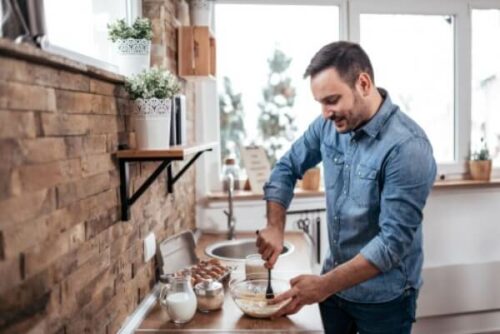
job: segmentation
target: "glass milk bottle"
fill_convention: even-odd
[[[191,284],[191,276],[187,275],[186,276],[174,277],[170,277],[168,283],[163,286],[160,295],[160,302],[162,306],[166,308],[168,314],[171,321],[175,323],[180,324],[190,321],[194,317],[197,307],[197,300]]]

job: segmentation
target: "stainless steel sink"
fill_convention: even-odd
[[[255,244],[256,240],[254,239],[240,239],[236,240],[227,240],[215,243],[206,247],[205,252],[208,256],[216,258],[223,260],[228,260],[232,261],[239,260],[245,260],[246,256],[258,253],[258,250]],[[286,241],[285,241],[283,250],[280,256],[284,256],[294,252],[294,245]]]

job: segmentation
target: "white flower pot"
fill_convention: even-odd
[[[115,42],[117,59],[120,73],[126,76],[131,76],[141,72],[150,67],[150,57],[151,41],[144,39],[120,39]]]
[[[213,5],[213,0],[190,0],[191,6],[192,22],[194,26],[210,26],[212,21]]]
[[[139,99],[134,100],[135,109],[132,118],[133,125],[136,135],[136,148],[140,150],[155,150],[168,149],[170,141],[171,104],[171,99],[159,99],[155,98],[147,99]]]

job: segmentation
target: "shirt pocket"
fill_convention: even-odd
[[[370,206],[379,202],[380,197],[379,193],[378,174],[378,170],[362,164],[359,164],[355,170],[355,173],[352,179],[351,190],[351,198],[359,205],[363,207]]]
[[[338,178],[344,166],[344,154],[330,147],[323,145],[322,148],[323,159],[324,169],[324,175],[325,185],[326,189],[331,189],[335,187]]]

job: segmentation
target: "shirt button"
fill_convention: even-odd
[[[343,193],[344,195],[347,194],[347,190],[344,190]]]
[[[334,220],[338,220],[340,218],[338,216],[334,216]]]
[[[338,264],[337,260],[336,262],[335,260],[334,265],[337,266]]]
[[[347,165],[346,163],[346,169],[350,168],[349,167],[348,163]]]

